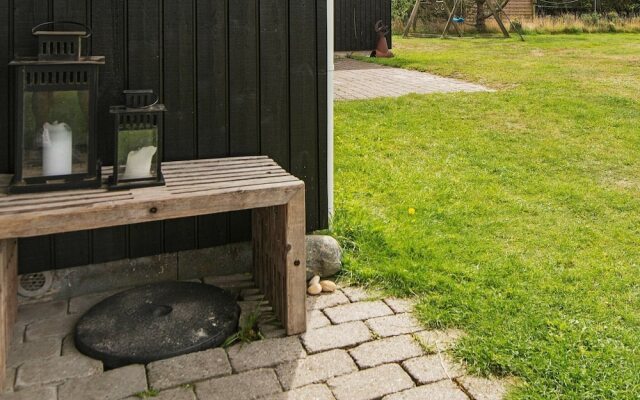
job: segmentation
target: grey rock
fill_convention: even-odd
[[[314,275],[318,275],[323,278],[332,276],[339,272],[342,268],[341,255],[341,248],[337,240],[330,236],[322,235],[308,235],[306,238],[307,258],[306,262],[307,266],[307,279],[311,279]]]

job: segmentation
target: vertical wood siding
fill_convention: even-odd
[[[309,231],[327,227],[326,134],[326,0],[0,0],[0,173],[12,173],[12,168],[13,82],[7,64],[14,57],[36,55],[36,41],[29,31],[37,24],[49,20],[75,20],[90,25],[95,33],[86,45],[93,55],[106,55],[107,63],[100,73],[98,125],[99,156],[107,165],[113,161],[112,123],[108,111],[108,106],[121,103],[120,93],[124,89],[152,88],[160,94],[169,111],[165,117],[164,160],[173,160],[261,154],[269,155],[307,184],[307,227]],[[25,273],[211,246],[250,238],[250,212],[232,213],[24,239],[20,241],[20,272]]]
[[[390,27],[391,25],[391,0],[335,0],[334,11],[334,21],[335,25],[334,40],[335,51],[354,51],[373,50],[376,46],[377,35],[374,30],[374,26],[377,21],[381,20]],[[386,37],[391,47],[391,33]]]

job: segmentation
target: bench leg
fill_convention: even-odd
[[[284,325],[288,335],[303,333],[306,329],[306,290],[305,205],[304,188],[302,188],[284,205],[257,209],[253,210],[252,226],[254,269],[254,279],[273,307],[276,315]]]
[[[2,337],[0,339],[0,389],[5,389],[6,384],[5,377],[6,365],[12,333],[17,311],[17,262],[18,258],[17,245],[17,240],[12,239],[8,240],[0,240],[0,334]]]

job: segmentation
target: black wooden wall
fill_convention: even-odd
[[[334,43],[335,51],[352,51],[373,50],[376,46],[377,35],[374,30],[374,26],[377,21],[381,20],[390,27],[391,25],[391,0],[335,0],[334,7]],[[391,33],[386,38],[390,47],[391,45]]]
[[[7,64],[13,57],[36,55],[35,39],[30,32],[33,25],[50,20],[71,20],[85,22],[93,28],[94,34],[87,44],[92,55],[105,55],[108,63],[101,73],[99,104],[99,155],[106,164],[111,162],[113,144],[108,106],[121,103],[120,94],[123,89],[154,88],[170,111],[165,116],[165,160],[175,160],[261,154],[267,154],[307,183],[307,227],[309,231],[327,227],[326,123],[326,0],[0,0],[0,173],[11,172],[12,83]],[[240,212],[25,239],[20,242],[20,273],[40,271],[217,245],[250,239],[249,212]]]

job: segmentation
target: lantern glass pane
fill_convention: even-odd
[[[60,91],[45,91],[25,92],[23,100],[23,177],[28,178],[46,176],[60,176],[87,173],[88,169],[89,123],[89,90]]]
[[[148,126],[141,129],[137,129],[131,126],[125,126],[118,132],[118,174],[119,180],[125,181],[142,180],[157,179],[157,167],[158,133],[157,126]]]

